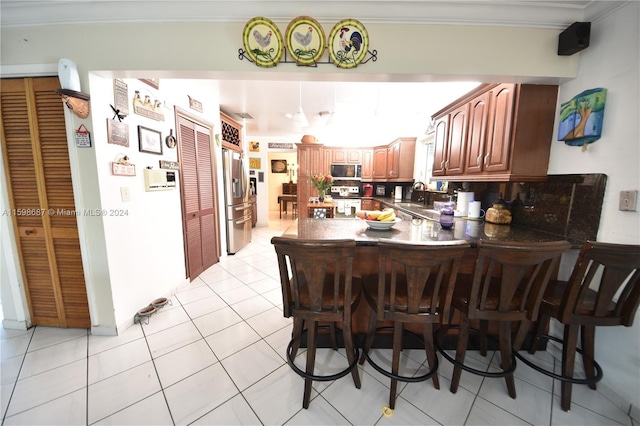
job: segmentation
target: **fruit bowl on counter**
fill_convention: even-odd
[[[387,208],[381,211],[377,210],[369,211],[357,211],[356,216],[365,221],[368,225],[370,229],[381,230],[388,230],[402,219],[397,218],[394,210],[390,208]]]
[[[395,224],[401,221],[401,219],[400,218],[396,218],[392,221],[367,220],[365,218],[365,221],[369,226],[370,229],[377,230],[388,230],[392,228]]]

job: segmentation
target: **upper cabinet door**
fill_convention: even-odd
[[[509,159],[511,147],[513,118],[514,110],[513,106],[514,100],[515,84],[501,84],[490,91],[492,107],[492,115],[489,120],[490,125],[485,154],[484,163],[485,171],[489,172],[494,171],[503,171],[509,169]]]
[[[432,176],[441,176],[446,174],[445,164],[448,147],[447,139],[448,137],[448,133],[449,115],[445,115],[437,121],[435,128],[435,138],[434,159],[432,171]]]
[[[450,117],[450,121],[447,158],[445,162],[445,166],[447,175],[458,175],[463,173],[466,148],[467,128],[467,124],[469,108],[469,104],[466,104],[451,112]]]
[[[485,150],[487,128],[487,124],[489,113],[489,99],[490,93],[484,93],[470,102],[470,107],[467,146],[466,163],[466,173],[481,173],[483,169]]]

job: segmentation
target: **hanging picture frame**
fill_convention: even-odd
[[[140,152],[144,152],[156,154],[162,154],[162,145],[161,132],[142,126],[138,126],[139,150]]]

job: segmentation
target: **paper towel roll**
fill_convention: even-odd
[[[395,197],[394,197],[396,201],[399,201],[403,199],[403,187],[401,186],[396,186],[395,189]]]
[[[456,210],[461,213],[463,216],[467,215],[468,210],[470,202],[474,200],[474,192],[458,192]]]

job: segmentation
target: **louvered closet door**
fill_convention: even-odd
[[[5,213],[12,215],[32,323],[38,325],[87,328],[91,326],[78,234],[76,216],[62,212],[76,212],[74,201],[64,116],[64,105],[54,90],[60,88],[58,78],[2,79],[0,93],[1,123],[0,127],[11,210]]]
[[[184,223],[187,273],[192,280],[209,267],[218,262],[219,258],[218,250],[219,244],[218,233],[219,225],[216,219],[216,201],[214,191],[214,183],[210,129],[179,115],[178,120],[179,127],[178,139],[182,178],[183,216]]]

